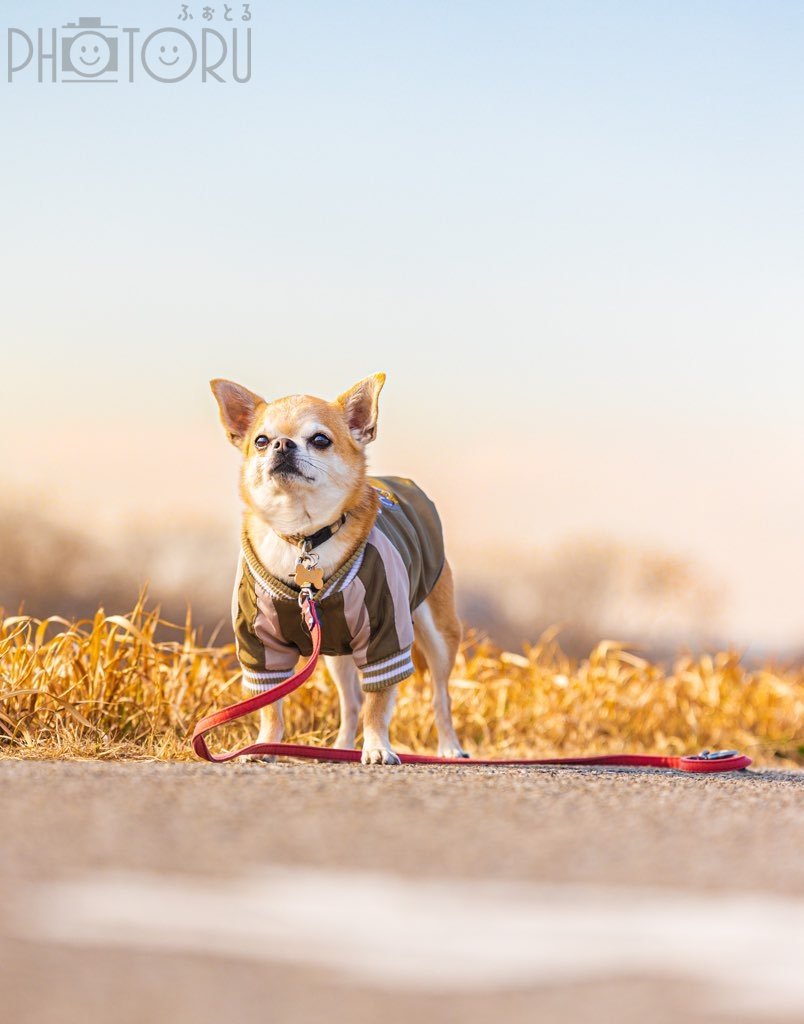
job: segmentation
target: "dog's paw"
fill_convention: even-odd
[[[469,759],[470,755],[458,745],[450,745],[442,747],[440,745],[438,751],[438,756],[453,759]]]
[[[401,764],[400,758],[391,748],[363,748],[361,760],[363,765],[397,765]]]
[[[277,757],[273,755],[266,755],[252,754],[243,756],[241,760],[246,763],[275,763]]]

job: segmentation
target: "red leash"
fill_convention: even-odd
[[[321,627],[315,603],[310,590],[304,589],[299,600],[303,619],[312,636],[313,648],[310,658],[297,673],[280,685],[205,717],[196,725],[192,739],[193,750],[201,758],[216,763],[222,763],[244,755],[276,755],[336,762],[361,762],[361,751],[287,743],[257,743],[215,756],[208,750],[205,735],[225,723],[234,721],[273,703],[293,692],[311,677],[321,652]],[[601,765],[606,766],[645,766],[701,773],[718,772],[745,769],[752,763],[750,758],[735,751],[704,752],[694,756],[667,756],[626,754],[563,758],[498,760],[450,758],[416,754],[399,754],[402,764],[456,764],[460,765],[565,766]]]

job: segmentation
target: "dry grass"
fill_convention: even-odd
[[[487,756],[551,756],[622,752],[689,753],[705,748],[739,747],[759,764],[804,763],[804,668],[747,670],[736,653],[679,659],[670,671],[641,659],[621,644],[605,641],[580,662],[564,656],[552,634],[520,654],[502,652],[474,639],[466,644],[453,677],[452,690],[457,728],[470,752]],[[93,619],[72,624],[60,618],[41,620],[17,616],[5,619],[0,630],[0,756],[188,759],[192,756],[187,739],[195,721],[207,712],[242,698],[233,647],[203,647],[189,619],[184,626],[169,626],[173,639],[156,641],[167,625],[141,601],[129,616],[107,616],[100,609]],[[324,670],[288,701],[289,737],[331,744],[337,728],[336,694]],[[394,725],[394,740],[399,750],[433,750],[434,735],[428,683],[417,677],[402,684]],[[254,725],[237,724],[213,742],[218,749],[254,737]]]

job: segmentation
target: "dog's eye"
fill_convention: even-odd
[[[259,435],[255,438],[254,443],[255,447],[260,451],[267,449],[270,443],[270,439],[265,435]]]
[[[318,433],[311,438],[310,437],[310,442],[315,448],[323,450],[329,447],[332,443],[331,439],[322,433]]]

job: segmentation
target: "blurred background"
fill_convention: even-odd
[[[797,657],[804,647],[802,419],[804,231],[801,38],[804,7],[792,2],[623,3],[424,0],[397,4],[256,1],[252,7],[253,71],[250,83],[39,84],[21,76],[0,93],[6,156],[0,167],[4,203],[0,412],[0,606],[41,616],[127,610],[144,582],[169,616],[182,618],[189,603],[196,621],[224,637],[238,544],[237,454],[225,441],[207,382],[218,375],[239,381],[269,399],[300,391],[332,397],[371,371],[388,373],[371,470],[415,477],[440,504],[466,621],[513,649],[555,623],[568,650],[583,654],[601,635],[642,644],[653,655],[734,643],[752,657]],[[6,24],[31,31],[91,14],[146,28],[176,24],[181,5],[158,1],[86,4],[5,2]]]

